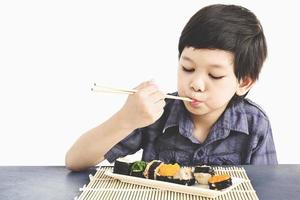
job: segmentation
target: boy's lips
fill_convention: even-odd
[[[188,97],[193,100],[191,101],[193,102],[197,102],[201,103],[205,101],[202,97],[202,99],[198,98]]]
[[[192,97],[192,102],[205,102],[203,100],[193,99]]]
[[[203,100],[193,99],[192,97],[192,102],[190,102],[190,105],[193,107],[198,107],[204,103],[204,101]]]

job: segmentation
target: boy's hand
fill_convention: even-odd
[[[157,85],[151,81],[147,81],[142,83],[134,89],[139,90],[135,94],[129,95],[126,102],[120,111],[120,112],[123,117],[124,126],[129,127],[132,129],[135,129],[147,126],[153,123],[160,118],[164,111],[165,101],[164,102],[165,94],[161,91],[160,91]]]

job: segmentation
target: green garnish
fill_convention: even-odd
[[[132,172],[143,172],[145,170],[147,163],[144,161],[138,161],[134,162],[134,163],[131,168]]]

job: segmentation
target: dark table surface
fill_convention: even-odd
[[[80,193],[79,189],[85,184],[89,183],[89,174],[94,174],[97,170],[94,168],[80,172],[71,172],[63,166],[0,166],[0,200],[36,200],[34,199],[53,200],[73,200],[75,196],[79,196]],[[300,165],[278,165],[276,166],[244,166],[253,186],[260,200],[295,200],[300,199]]]

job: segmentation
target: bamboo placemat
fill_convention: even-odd
[[[84,185],[80,190],[82,192],[79,197],[75,197],[75,199],[80,200],[95,200],[110,199],[115,200],[124,199],[129,200],[133,199],[138,200],[144,199],[151,200],[179,200],[177,199],[186,200],[211,200],[211,198],[204,197],[163,190],[156,189],[148,187],[126,183],[120,181],[112,178],[104,174],[106,170],[112,170],[112,167],[103,166],[98,168],[94,176],[90,175],[90,181],[88,185]],[[253,188],[244,168],[242,167],[234,167],[214,167],[216,174],[227,173],[233,177],[243,178],[247,180],[230,191],[223,195],[218,196],[213,200],[258,200],[255,190]]]

